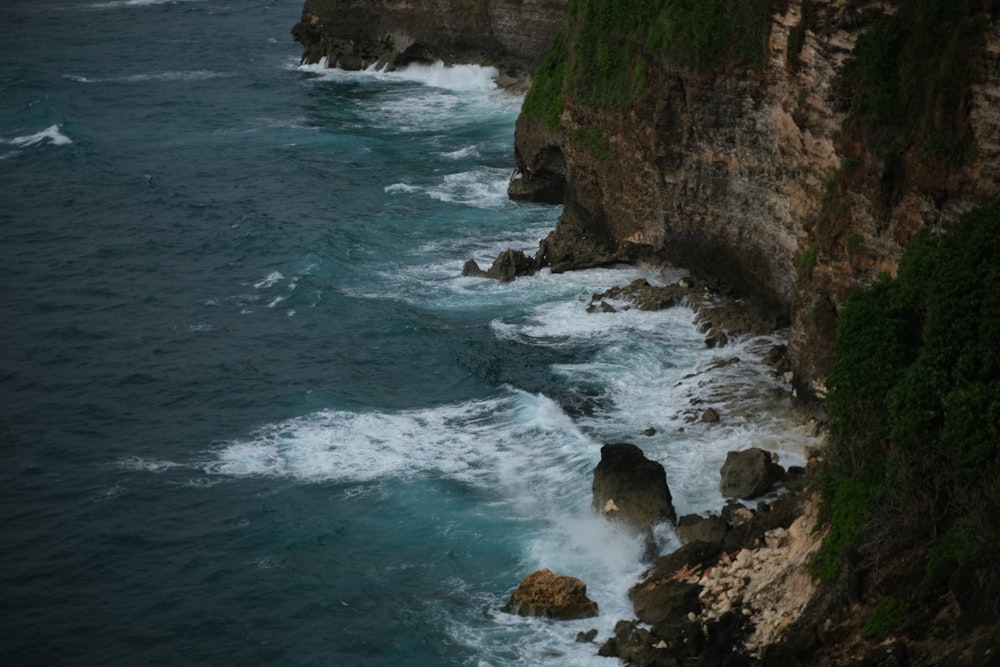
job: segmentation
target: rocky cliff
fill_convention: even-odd
[[[707,2],[704,13],[688,3],[635,3],[630,12],[643,12],[644,30],[606,10],[600,1],[578,0],[569,16],[566,36],[540,72],[517,126],[516,153],[521,180],[511,194],[530,200],[536,192],[564,192],[565,211],[546,248],[547,258],[557,270],[618,259],[657,256],[723,281],[781,319],[791,320],[790,353],[799,392],[822,393],[838,310],[851,290],[885,271],[893,272],[905,243],[922,227],[945,228],[973,205],[1000,196],[1000,106],[1000,30],[995,3],[904,3],[836,0],[794,0]],[[757,38],[736,51],[711,36],[729,24]],[[605,67],[600,49],[590,48],[598,29],[628,54]],[[881,117],[865,101],[880,94],[890,110]],[[886,31],[885,44],[868,36],[857,54],[854,46],[873,29]],[[726,22],[726,11],[745,13]],[[610,84],[593,85],[602,75]],[[891,81],[879,88],[877,76]],[[924,87],[921,95],[906,87]]]
[[[447,64],[470,63],[495,66],[509,85],[525,79],[538,65],[551,46],[553,38],[564,26],[568,0],[468,0],[461,2],[444,0],[306,0],[301,21],[292,30],[294,38],[304,46],[303,63],[317,63],[325,57],[329,63],[347,69],[363,69],[373,65],[392,68],[416,61],[428,62],[441,61]]]
[[[511,197],[565,204],[556,229],[542,242],[534,261],[514,253],[486,274],[506,278],[544,263],[559,271],[619,261],[664,261],[680,265],[750,300],[776,324],[789,324],[789,355],[800,396],[822,396],[840,310],[850,292],[885,272],[895,274],[905,245],[922,229],[945,231],[968,209],[1000,199],[1000,1],[980,0],[482,0],[459,4],[435,0],[308,0],[294,34],[304,45],[306,62],[323,58],[348,68],[432,60],[493,64],[511,81],[534,74],[515,135],[516,179],[510,184]],[[773,635],[761,642],[761,664],[881,664],[998,664],[995,604],[977,600],[972,578],[959,568],[946,580],[926,582],[912,576],[927,549],[909,533],[884,526],[860,549],[846,550],[842,580],[794,603],[794,615],[771,619]],[[910,629],[909,642],[872,644],[881,615],[902,585],[925,613]],[[784,558],[772,581],[808,580],[805,558]],[[977,625],[982,610],[993,610],[988,623]],[[619,645],[635,634],[626,623]]]

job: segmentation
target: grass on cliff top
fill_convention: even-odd
[[[827,405],[831,416],[831,434],[820,475],[824,517],[833,523],[813,570],[826,583],[838,578],[842,554],[874,525],[930,543],[929,570],[946,562],[973,563],[991,556],[1000,544],[1000,407],[1000,203],[970,211],[940,240],[923,231],[907,248],[895,279],[885,275],[870,287],[851,294],[840,315],[836,337],[836,356],[829,372]]]
[[[726,62],[741,62],[757,67],[763,64],[769,25],[769,0],[571,0],[568,13],[568,32],[556,41],[534,78],[531,89],[526,97],[522,113],[556,128],[565,95],[571,95],[581,103],[601,109],[622,109],[640,100],[648,93],[649,68],[667,64],[696,73],[709,72]]]

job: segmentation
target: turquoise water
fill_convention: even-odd
[[[716,475],[727,450],[758,444],[790,450],[799,439],[769,410],[772,381],[756,358],[773,340],[740,341],[724,350],[706,350],[687,310],[587,315],[590,294],[641,276],[660,283],[676,276],[631,268],[536,276],[505,285],[459,276],[470,256],[485,265],[508,245],[531,252],[555,223],[559,208],[511,203],[505,197],[519,99],[495,90],[489,69],[428,67],[397,73],[345,73],[298,65],[299,48],[289,37],[300,3],[136,0],[85,2],[33,0],[0,4],[0,435],[3,448],[0,664],[533,665],[613,664],[573,637],[592,626],[608,637],[617,619],[631,616],[625,591],[642,569],[641,546],[590,511],[590,476],[603,442],[629,438],[665,464],[679,512],[720,508]],[[499,610],[520,578],[541,566],[582,577],[602,609],[599,618],[563,624],[508,616]],[[708,404],[745,415],[710,430],[688,419]],[[712,362],[734,356],[743,363],[712,371]],[[666,526],[658,536],[664,550],[677,543]]]

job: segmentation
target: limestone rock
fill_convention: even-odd
[[[759,448],[753,448],[738,452],[729,452],[721,470],[720,489],[724,497],[731,498],[751,499],[768,493],[783,476],[784,472],[780,466],[773,462],[769,453]]]
[[[586,594],[586,585],[580,580],[570,576],[555,574],[546,568],[527,575],[513,593],[503,610],[507,612],[527,616],[543,616],[560,620],[566,620],[592,617],[597,615],[597,603],[589,599]]]
[[[601,460],[595,469],[592,488],[594,507],[610,518],[620,519],[641,532],[650,530],[656,523],[666,520],[675,521],[676,516],[663,465],[648,459],[639,447],[628,443],[605,444],[601,451]]]

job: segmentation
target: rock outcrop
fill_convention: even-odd
[[[511,596],[503,611],[524,616],[542,616],[560,620],[567,620],[592,617],[597,615],[597,603],[589,599],[586,594],[586,585],[580,580],[570,576],[555,574],[547,569],[542,569],[526,576]]]
[[[738,452],[729,452],[720,471],[720,491],[725,498],[753,499],[770,492],[784,476],[784,470],[774,461],[769,453],[759,448],[752,448]]]
[[[639,447],[628,443],[605,444],[601,451],[601,460],[594,471],[592,490],[594,507],[606,517],[621,520],[641,533],[648,532],[659,522],[677,520],[663,465],[648,459]]]
[[[302,63],[317,63],[325,58],[330,65],[352,70],[373,66],[395,68],[412,62],[491,65],[499,70],[502,84],[527,79],[550,48],[554,37],[564,26],[568,0],[473,0],[463,3],[440,0],[381,0],[306,0],[301,21],[292,30],[293,37],[304,46]]]

